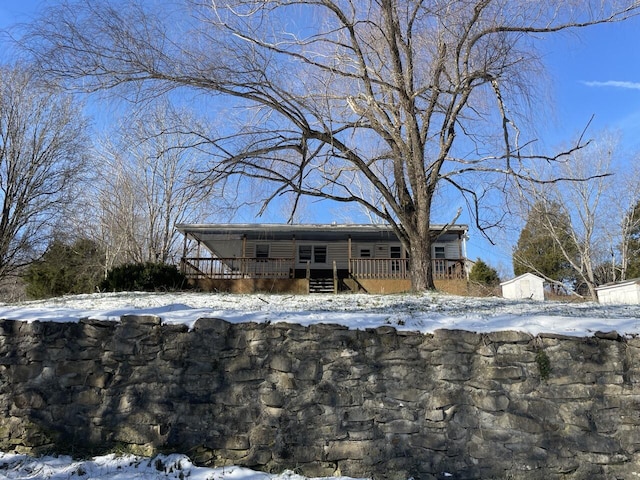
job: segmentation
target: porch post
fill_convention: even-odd
[[[351,268],[352,245],[352,243],[351,234],[348,237],[348,274],[350,277],[352,273]]]
[[[292,256],[291,254],[292,260],[292,264],[291,269],[292,267],[291,274],[291,278],[296,278],[296,239],[295,235],[292,235]]]
[[[180,269],[181,272],[184,276],[186,273],[186,265],[187,245],[187,240],[188,234],[186,231],[184,234],[183,248],[183,252]]]
[[[468,272],[466,272],[466,256],[465,237],[465,233],[461,233],[459,236],[459,253],[461,272],[460,276],[467,279],[465,280],[469,280]]]
[[[196,239],[197,245],[196,254],[197,258],[196,263],[197,264],[199,269],[203,271],[202,264],[201,245],[200,239]]]
[[[246,234],[244,234],[242,238],[242,257],[243,259],[246,258]]]

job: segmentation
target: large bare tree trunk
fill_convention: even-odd
[[[410,274],[413,291],[420,291],[436,289],[433,276],[433,264],[431,256],[431,250],[428,238],[424,242],[417,238],[411,242],[410,253]]]

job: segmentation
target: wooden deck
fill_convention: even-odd
[[[389,258],[350,258],[348,269],[332,269],[296,268],[295,258],[236,258],[187,257],[182,259],[181,266],[182,271],[189,279],[247,279],[251,278],[262,279],[270,278],[274,279],[305,278],[324,276],[319,273],[333,270],[341,273],[341,276],[359,279],[409,279],[409,259]],[[434,279],[445,280],[465,279],[463,260],[433,259],[433,265]]]

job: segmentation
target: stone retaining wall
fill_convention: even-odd
[[[0,449],[34,453],[74,453],[80,455],[122,450],[149,455],[163,450],[185,453],[198,462],[209,465],[241,465],[268,472],[293,469],[308,476],[343,475],[380,479],[483,478],[541,479],[634,478],[640,475],[640,341],[603,333],[590,338],[534,337],[513,331],[488,334],[441,330],[429,335],[397,331],[389,327],[360,331],[325,325],[305,327],[287,324],[232,324],[216,319],[200,319],[191,332],[183,326],[162,325],[157,317],[125,316],[120,323],[89,320],[66,323],[0,321]]]

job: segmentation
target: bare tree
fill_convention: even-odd
[[[535,85],[530,75],[541,67],[534,42],[543,35],[600,23],[620,21],[636,13],[638,8],[634,0],[556,0],[537,2],[511,0],[382,1],[234,0],[183,0],[184,9],[174,3],[83,1],[67,2],[47,12],[24,40],[45,71],[89,91],[131,87],[136,99],[184,87],[234,100],[238,127],[216,132],[202,132],[202,139],[209,143],[212,158],[208,179],[213,181],[239,174],[274,183],[266,204],[283,194],[291,193],[342,202],[357,202],[392,225],[410,255],[412,286],[416,291],[434,287],[430,246],[444,231],[432,231],[433,201],[438,193],[449,189],[458,193],[481,230],[491,225],[482,216],[482,200],[493,186],[504,186],[507,181],[529,179],[527,164],[538,160],[555,161],[567,151],[542,155],[531,149],[532,138],[522,139],[518,125],[526,115]],[[370,183],[380,201],[375,204],[351,188],[357,181]],[[455,216],[444,221],[448,225],[458,220]],[[540,178],[549,183],[557,178]]]
[[[614,176],[609,174],[618,143],[617,137],[603,133],[598,139],[559,162],[545,166],[556,171],[549,174],[558,178],[567,178],[575,176],[589,179],[588,181],[558,182],[543,185],[531,182],[528,189],[521,191],[521,202],[524,206],[529,215],[532,209],[539,220],[539,227],[544,230],[567,265],[573,271],[578,283],[577,287],[583,286],[593,300],[597,299],[595,287],[601,283],[597,270],[608,261],[610,249],[610,241],[609,232],[615,228],[616,219],[611,217],[611,205],[607,196],[614,186]],[[534,263],[528,266],[540,274]],[[558,222],[558,216],[567,220]],[[537,172],[536,178],[545,173]],[[513,260],[525,261],[524,257]],[[546,278],[551,281],[563,280]]]
[[[73,201],[76,185],[85,171],[88,147],[86,124],[80,107],[71,97],[49,87],[45,88],[32,73],[18,67],[0,66],[0,200],[2,204],[0,215],[0,279],[19,273],[22,267],[30,263],[42,253],[52,238],[55,228]]]
[[[186,143],[192,144],[194,140],[177,129],[187,118],[192,127],[197,123],[188,113],[176,110],[163,103],[138,116],[129,116],[114,135],[102,142],[100,153],[96,158],[96,189],[92,192],[95,217],[99,224],[95,230],[106,252],[106,268],[125,262],[174,262],[181,253],[174,228],[177,223],[202,221],[224,212],[222,201],[212,191],[192,181],[192,173],[203,160],[196,150],[183,148]]]
[[[639,269],[633,267],[634,262],[637,266],[640,253],[637,234],[640,228],[640,160],[637,155],[614,175],[612,187],[609,191],[610,218],[609,227],[611,233],[610,242],[610,247],[612,266],[612,272],[610,280],[626,280],[631,266],[631,275],[635,275]]]

